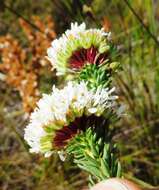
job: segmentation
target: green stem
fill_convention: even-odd
[[[73,154],[74,158],[74,164],[75,162],[78,166],[78,167],[86,171],[90,174],[90,182],[92,185],[97,182],[99,182],[105,179],[107,179],[111,177],[121,177],[121,167],[119,162],[115,155],[115,147],[111,142],[109,143],[104,142],[103,138],[97,138],[97,134],[90,128],[89,127],[86,131],[79,134],[74,138],[68,146],[66,150],[68,154]]]

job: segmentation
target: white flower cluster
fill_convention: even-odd
[[[54,66],[52,67],[57,69],[57,75],[61,75],[65,74],[66,71],[68,66],[67,63],[68,58],[71,56],[72,52],[80,48],[84,48],[86,49],[91,47],[91,45],[93,45],[99,47],[99,49],[103,49],[105,42],[103,44],[101,43],[105,38],[105,37],[109,38],[110,34],[111,33],[108,33],[104,32],[103,28],[101,29],[86,29],[86,25],[87,24],[83,23],[79,25],[76,23],[71,23],[71,29],[65,31],[65,32],[60,38],[56,39],[51,43],[51,47],[47,49],[48,58],[52,64]],[[107,46],[104,48],[107,49]]]
[[[33,113],[31,114],[30,121],[29,125],[25,129],[25,133],[24,137],[30,146],[30,152],[36,152],[34,153],[43,152],[47,157],[52,151],[52,141],[56,131],[60,129],[64,126],[68,126],[70,122],[74,121],[76,117],[81,117],[83,114],[88,116],[92,114],[99,116],[103,114],[105,110],[110,109],[114,106],[114,102],[118,97],[111,94],[116,89],[112,88],[111,90],[107,89],[99,89],[95,92],[91,90],[88,90],[86,82],[75,83],[70,81],[63,89],[58,89],[54,87],[51,95],[43,95],[42,99],[37,103],[37,107]],[[50,146],[46,150],[42,151],[41,144],[41,139],[48,135],[45,129],[46,125],[47,126],[51,124],[53,126],[53,130],[51,136]]]

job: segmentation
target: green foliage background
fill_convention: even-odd
[[[114,134],[114,141],[117,142],[122,166],[126,177],[133,180],[146,187],[150,187],[159,185],[159,43],[157,44],[154,39],[159,39],[159,1],[151,0],[130,0],[128,1],[135,11],[135,14],[128,5],[126,0],[52,0],[38,0],[34,1],[30,0],[5,0],[4,2],[26,18],[30,20],[31,15],[37,15],[44,19],[47,15],[51,15],[55,23],[57,35],[60,35],[65,29],[69,27],[70,22],[76,21],[80,22],[85,21],[89,27],[101,27],[104,16],[111,22],[112,39],[117,46],[118,52],[116,57],[121,63],[122,69],[116,76],[113,82],[117,89],[121,100],[126,106],[125,114],[121,120],[116,125],[116,130]],[[28,148],[23,139],[23,130],[27,122],[21,106],[21,101],[18,93],[8,86],[2,81],[0,81],[0,175],[0,189],[5,190],[32,190],[42,190],[47,189],[51,190],[82,189],[87,183],[87,175],[72,165],[72,161],[68,160],[64,163],[60,161],[58,157],[54,156],[48,159],[38,155],[32,155],[28,153]],[[22,43],[25,42],[24,36],[19,27],[16,15],[6,9],[1,0],[0,7],[0,35],[4,35],[10,33],[19,39]],[[44,81],[42,84],[45,90],[45,76],[44,74]],[[138,15],[141,19],[139,21]]]

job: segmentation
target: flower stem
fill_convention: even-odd
[[[74,158],[74,164],[75,162],[78,166],[78,167],[86,171],[90,174],[89,181],[90,179],[90,184],[92,185],[105,179],[107,179],[111,177],[121,177],[121,167],[120,163],[117,158],[116,159],[115,152],[116,146],[111,143],[108,143],[104,142],[103,138],[99,138],[97,137],[97,133],[95,133],[95,131],[90,128],[89,127],[86,131],[79,134],[75,137],[67,147],[66,151],[70,154],[73,154]]]

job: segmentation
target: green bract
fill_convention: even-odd
[[[95,89],[100,88],[105,88],[110,86],[112,75],[116,70],[117,67],[118,69],[119,63],[117,62],[108,63],[110,62],[101,65],[91,64],[86,64],[83,69],[79,72],[78,79],[78,81],[82,81],[82,80],[86,82],[89,89],[97,90]]]

